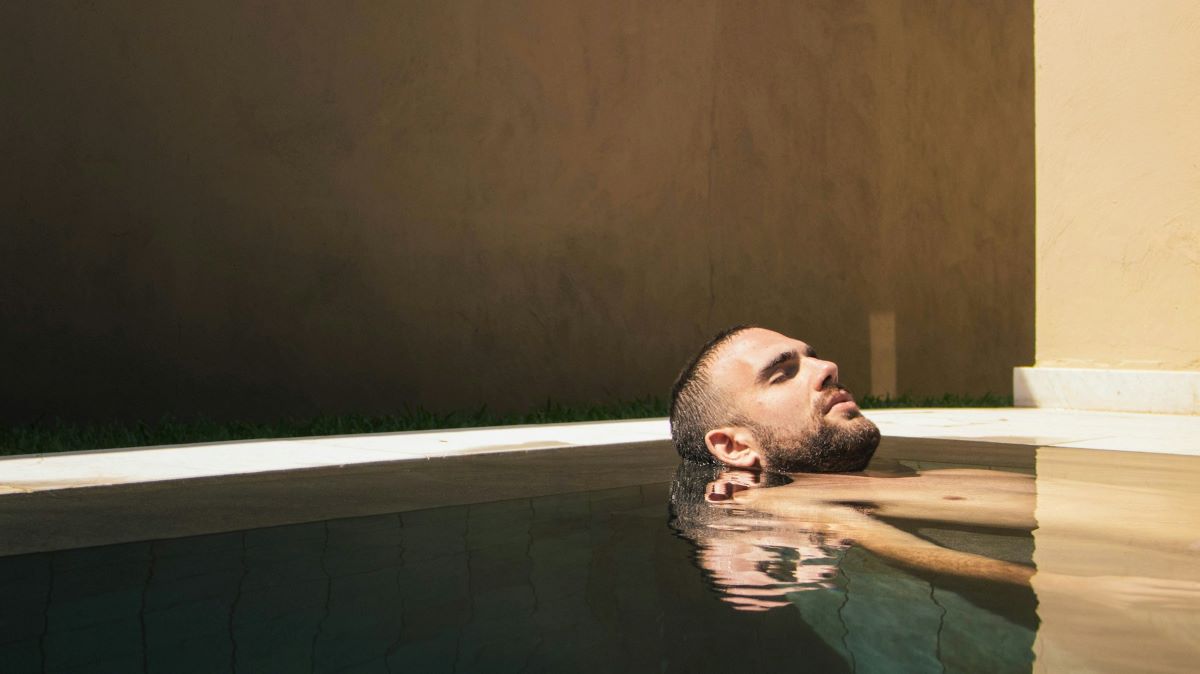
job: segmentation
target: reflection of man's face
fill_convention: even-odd
[[[774,517],[740,507],[733,499],[734,494],[785,483],[787,478],[754,471],[709,467],[685,462],[679,468],[672,489],[672,528],[696,546],[695,562],[707,573],[707,578],[722,600],[743,611],[760,611],[790,605],[787,595],[794,592],[832,587],[838,573],[837,560],[847,545],[837,534],[836,527],[825,523],[805,521],[802,517]],[[705,473],[714,479],[703,482]]]
[[[709,372],[712,383],[727,397],[736,416],[736,424],[748,429],[757,443],[765,468],[781,472],[834,472],[863,470],[879,442],[879,432],[876,426],[863,416],[852,396],[838,384],[838,369],[835,363],[818,359],[813,348],[803,342],[769,330],[753,328],[739,333],[718,352]]]

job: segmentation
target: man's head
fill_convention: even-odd
[[[736,326],[721,332],[707,343],[682,372],[673,387],[670,414],[673,440],[683,459],[780,472],[838,472],[863,470],[879,442],[879,430],[861,412],[851,396],[838,382],[837,364],[819,359],[810,345],[766,329],[750,326]]]

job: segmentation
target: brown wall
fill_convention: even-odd
[[[4,163],[0,180],[4,241],[0,249],[4,417],[153,417],[164,412],[242,417],[392,409],[398,406],[521,408],[548,398],[574,403],[665,392],[680,364],[709,333],[732,322],[756,321],[803,337],[840,364],[851,388],[923,393],[1009,391],[1011,367],[1033,361],[1033,58],[1031,2],[465,2],[291,2],[66,3],[28,0],[0,5],[0,86]],[[867,337],[870,314],[894,315],[895,341]]]

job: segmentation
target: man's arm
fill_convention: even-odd
[[[905,566],[936,573],[997,581],[1027,586],[1035,571],[1031,567],[946,548],[920,538],[871,517],[849,506],[796,498],[793,490],[777,488],[748,490],[737,494],[734,499],[738,504],[795,521],[827,526],[831,532],[853,539],[855,543],[880,556]]]

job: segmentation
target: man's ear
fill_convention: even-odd
[[[705,436],[705,442],[710,453],[716,460],[725,465],[747,469],[761,469],[764,464],[758,445],[757,439],[748,428],[737,426],[727,426],[708,431]]]

